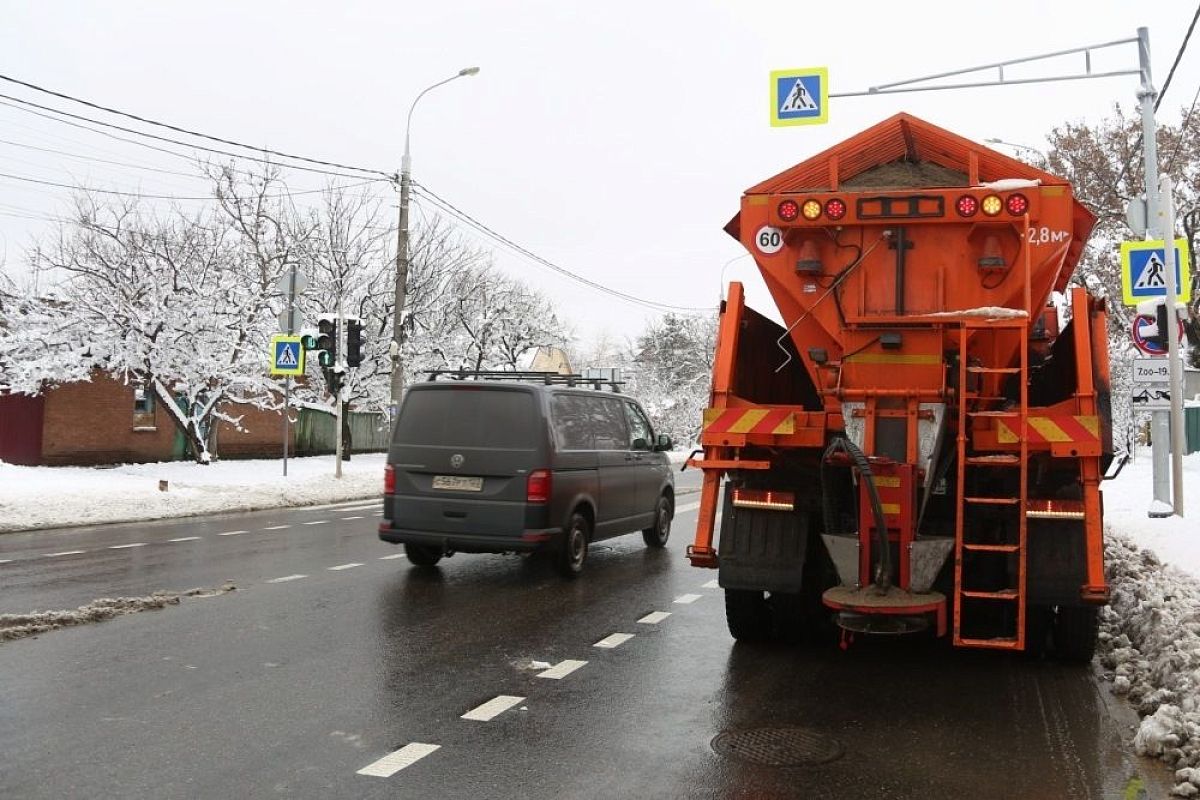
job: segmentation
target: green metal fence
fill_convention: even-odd
[[[1200,452],[1200,406],[1184,407],[1185,425],[1185,453],[1191,453]]]
[[[303,407],[299,411],[294,429],[294,446],[296,456],[332,454],[335,448],[336,422],[334,413]],[[351,436],[351,452],[385,451],[389,445],[390,429],[386,415],[381,413],[349,412],[349,425]]]

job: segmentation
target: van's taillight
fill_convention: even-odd
[[[389,464],[385,465],[384,484],[384,494],[395,494],[395,475],[393,466]]]
[[[551,474],[549,470],[540,469],[530,472],[527,481],[527,502],[534,503],[543,503],[548,502],[551,492]]]

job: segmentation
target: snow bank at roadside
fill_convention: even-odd
[[[204,514],[320,504],[381,496],[385,454],[358,454],[343,464],[343,478],[335,478],[333,456],[288,459],[288,477],[282,477],[282,460],[219,461],[208,465],[180,462],[123,465],[111,468],[51,467],[24,467],[0,463],[0,532],[168,518]],[[166,481],[165,491],[160,489],[160,481]]]
[[[1200,794],[1200,584],[1194,576],[1162,563],[1152,551],[1142,549],[1124,536],[1110,531],[1106,543],[1106,562],[1112,594],[1111,604],[1102,611],[1099,658],[1106,679],[1112,682],[1112,692],[1124,696],[1143,719],[1131,744],[1139,754],[1159,758],[1176,769],[1175,795],[1189,798]]]

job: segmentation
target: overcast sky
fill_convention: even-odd
[[[1155,84],[1160,90],[1195,11],[1195,0],[942,2],[858,3],[515,0],[378,1],[7,2],[0,31],[0,73],[178,126],[291,153],[394,172],[399,167],[408,108],[421,89],[470,65],[481,73],[436,89],[419,101],[412,125],[413,177],[486,225],[558,265],[626,293],[687,307],[712,307],[718,298],[722,268],[744,251],[722,231],[745,188],[900,110],[977,140],[992,137],[1043,148],[1046,132],[1066,121],[1099,121],[1116,104],[1136,105],[1136,77],[831,100],[828,125],[770,128],[768,72],[778,68],[825,66],[834,92],[861,91],[876,84],[1132,37],[1139,26],[1149,27]],[[206,192],[203,181],[138,167],[187,171],[184,161],[32,115],[0,98],[0,174],[121,190],[190,196]],[[497,249],[496,264],[548,293],[583,336],[634,337],[653,313],[557,276],[532,262]],[[69,191],[0,177],[0,253],[15,272],[30,241],[49,226],[42,217],[64,212]],[[1200,33],[1184,55],[1160,113],[1160,121],[1176,124],[1200,87]],[[729,263],[724,278],[746,281],[753,305],[771,308],[749,257]],[[1137,68],[1135,45],[1095,52],[1093,71]],[[4,82],[0,93],[116,122],[121,121]],[[1008,78],[1082,71],[1081,54],[1034,68],[1008,69]],[[293,190],[319,187],[323,178],[298,172],[288,178]],[[138,166],[99,164],[95,157]]]

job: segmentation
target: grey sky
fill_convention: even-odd
[[[0,30],[0,72],[117,108],[228,138],[299,154],[393,171],[399,167],[407,109],[418,91],[466,66],[479,65],[481,73],[430,92],[417,107],[412,130],[413,177],[485,224],[567,269],[625,292],[683,306],[713,306],[723,265],[743,251],[721,231],[745,188],[900,110],[976,139],[995,137],[1038,148],[1051,128],[1068,120],[1097,121],[1116,103],[1135,105],[1136,78],[832,100],[828,125],[774,129],[768,126],[768,72],[773,69],[826,65],[835,92],[1012,58],[1132,37],[1139,25],[1150,28],[1155,84],[1160,89],[1196,7],[1192,0],[1134,3],[1067,1],[856,3],[736,2],[486,2],[208,2],[5,2]],[[187,177],[94,163],[0,142],[0,172],[54,181],[166,194],[203,195],[204,183]],[[604,329],[616,337],[636,336],[650,312],[575,284],[498,249],[496,263],[547,292],[586,338]],[[186,172],[185,162],[0,106],[0,140]],[[0,246],[11,268],[45,222],[24,218],[62,212],[68,192],[0,178]],[[1199,34],[1183,58],[1159,118],[1176,124],[1200,86]],[[750,283],[752,303],[767,311],[770,307],[748,258],[730,264],[724,277]],[[1094,56],[1094,71],[1137,67],[1136,48],[1130,44]],[[9,84],[1,93],[97,116]],[[289,181],[295,190],[321,186],[320,176],[298,174]],[[1084,60],[1078,56],[1040,70],[1079,71]],[[1033,73],[1011,68],[1009,78]]]

